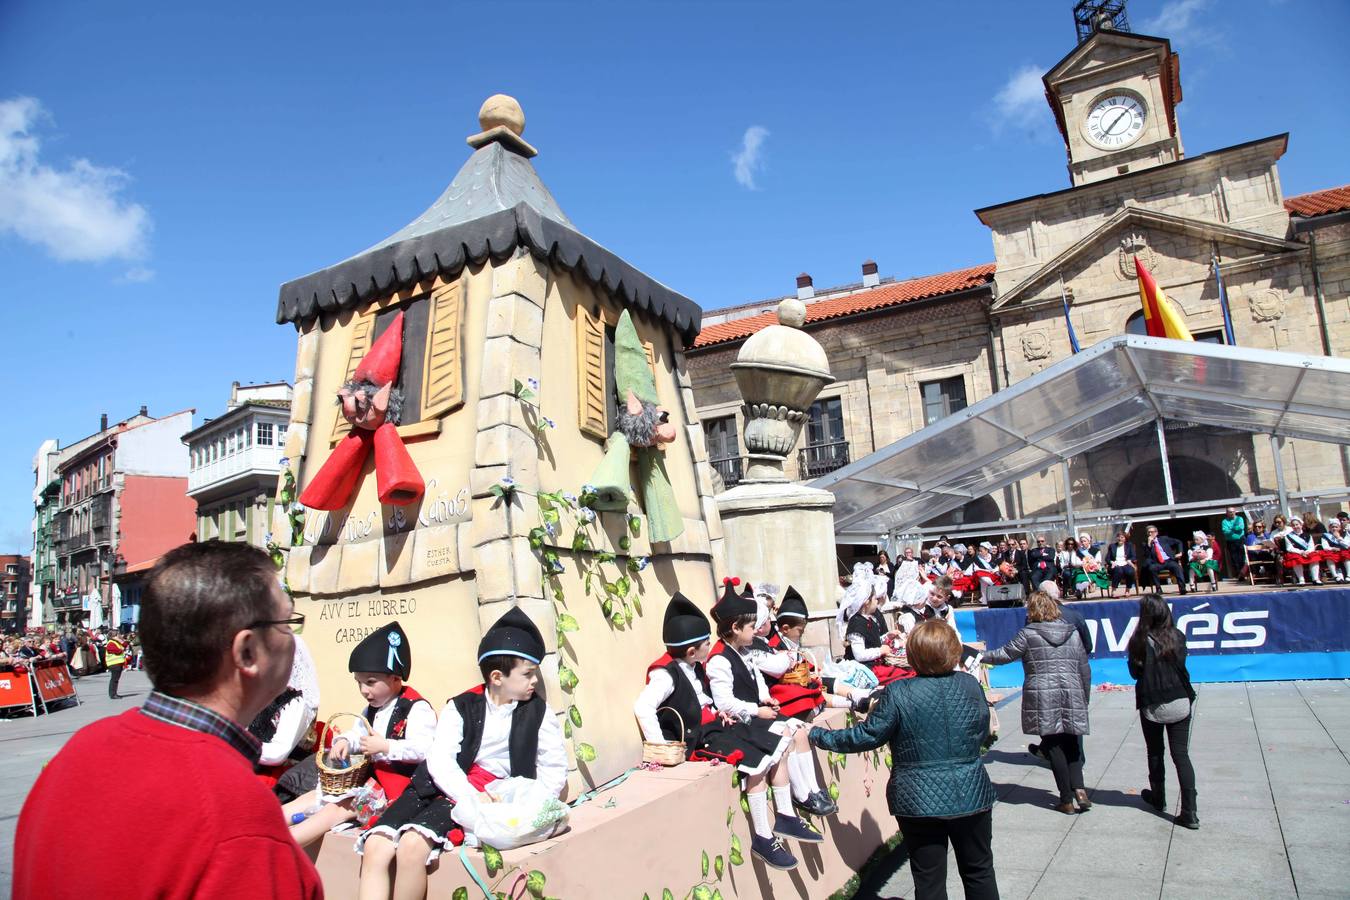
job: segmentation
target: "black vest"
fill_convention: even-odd
[[[749,667],[738,651],[728,645],[724,645],[721,655],[728,660],[733,676],[733,694],[737,700],[757,705],[761,703],[761,698],[759,694],[758,685]]]
[[[279,716],[282,708],[294,699],[301,696],[301,692],[288,686],[254,718],[247,730],[263,743],[271,741],[275,736],[279,721]],[[303,735],[299,745],[291,750],[288,758],[294,761],[299,761],[309,756],[312,751],[300,748],[304,741]],[[256,765],[255,770],[270,768]]]
[[[862,636],[865,648],[871,649],[880,647],[882,634],[875,619],[857,612],[849,621],[846,630],[846,636],[856,634]],[[851,644],[845,641],[845,658],[853,659]]]
[[[413,705],[417,702],[426,702],[419,700],[415,700],[405,695],[407,690],[405,685],[402,694],[393,700],[394,707],[383,736],[387,739],[391,738],[397,725],[407,720]],[[400,762],[386,761],[379,763],[382,767],[402,776],[411,777],[419,765],[419,762]],[[377,710],[372,706],[367,706],[363,714],[367,722],[373,723]]]
[[[683,739],[690,751],[700,747],[702,707],[697,693],[677,661],[672,661],[663,668],[672,680],[673,690],[663,703],[662,707],[669,707],[679,714],[684,726]],[[676,718],[662,710],[658,710],[657,716],[663,735],[667,740],[676,741],[681,739],[680,725]],[[694,671],[702,683],[705,693],[710,693],[707,681],[701,666],[697,666]]]
[[[543,696],[536,694],[530,700],[519,702],[513,712],[509,740],[511,775],[535,779],[539,731],[547,709]],[[486,697],[483,691],[470,691],[456,696],[452,700],[463,722],[463,732],[457,762],[461,769],[467,773],[475,761],[481,742],[486,716]]]

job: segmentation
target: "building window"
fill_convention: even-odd
[[[246,426],[242,431],[245,447],[252,447],[253,430],[252,426]]]
[[[925,425],[930,425],[951,414],[965,408],[967,404],[966,394],[963,375],[919,384],[924,407]]]
[[[288,426],[285,424],[277,424],[277,446],[283,446],[284,444]]]
[[[257,425],[257,442],[258,446],[273,446],[273,426],[271,423],[259,422]]]
[[[1147,328],[1143,310],[1132,314],[1126,321],[1126,334],[1147,335]],[[1222,329],[1191,333],[1194,340],[1201,343],[1226,344],[1224,333]]]
[[[847,465],[849,461],[849,449],[845,436],[841,398],[829,398],[816,401],[808,410],[807,441],[799,455],[799,468],[802,478],[815,478]]]
[[[727,487],[733,486],[739,482],[743,475],[735,416],[729,416],[704,421],[704,430],[708,453],[713,468],[719,473]]]

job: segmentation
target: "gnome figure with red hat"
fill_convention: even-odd
[[[374,447],[378,498],[384,504],[407,505],[419,499],[424,492],[424,482],[397,432],[403,394],[395,385],[399,375],[404,315],[400,311],[366,354],[351,378],[336,394],[343,416],[354,428],[334,449],[328,459],[300,494],[299,501],[307,508],[334,511],[348,505],[370,451]]]

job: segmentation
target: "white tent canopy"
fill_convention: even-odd
[[[1174,420],[1284,437],[1350,444],[1350,361],[1329,357],[1122,334],[1103,341],[1047,369],[811,483],[835,494],[835,534],[874,540],[877,535],[911,527],[1101,445],[1156,420]]]

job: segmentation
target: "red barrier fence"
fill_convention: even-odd
[[[27,708],[36,716],[39,702],[44,711],[49,711],[50,705],[69,700],[79,701],[67,663],[64,659],[41,660],[33,659],[21,664],[7,664],[0,667],[0,710]]]

